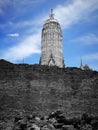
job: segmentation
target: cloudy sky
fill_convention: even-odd
[[[83,60],[83,64],[87,64],[92,68],[95,70],[98,70],[98,0],[0,0],[0,59],[5,59],[11,62],[16,63],[23,63],[23,58],[25,63],[32,64],[39,63],[41,48],[40,50],[41,42],[41,31],[45,20],[49,18],[49,16],[51,8],[54,9],[55,18],[58,20],[61,26],[63,34],[63,54],[66,66],[71,67],[78,67],[80,66],[80,62],[81,56]]]

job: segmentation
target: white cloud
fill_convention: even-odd
[[[56,17],[60,22],[63,28],[67,28],[74,24],[75,23],[79,22],[79,21],[84,19],[94,11],[97,9],[98,9],[98,0],[72,0],[74,1],[66,6],[67,5],[59,5],[59,6],[55,8],[55,13]]]
[[[43,0],[23,0],[21,1],[19,0],[16,1],[20,3],[20,5],[24,5],[36,3],[43,2]],[[14,1],[15,3],[15,0]]]
[[[6,5],[7,7],[10,3],[11,4],[10,0],[0,0],[0,15],[3,15],[5,12]]]
[[[86,60],[90,60],[95,61],[93,60],[98,60],[98,53],[93,53],[95,54],[90,54],[83,56],[83,59]]]
[[[7,34],[7,36],[14,37],[19,37],[19,33],[14,33],[10,34]]]
[[[87,62],[90,67],[91,68],[94,70],[97,70],[98,72],[98,52],[90,54],[89,54],[82,56],[83,62],[84,60],[86,64]]]
[[[21,42],[17,45],[14,46],[10,48],[5,52],[4,51],[3,57],[4,59],[15,62],[15,61],[23,59],[24,56],[24,58],[29,56],[35,53],[40,53],[40,33],[38,33],[33,35],[32,35],[26,38]]]
[[[40,39],[41,35],[40,33],[36,33],[41,27],[42,21],[44,22],[45,19],[48,18],[48,14],[41,14],[41,16],[31,20],[26,21],[16,24],[16,27],[15,24],[12,24],[12,25],[14,29],[19,27],[21,28],[22,26],[26,27],[30,26],[29,28],[25,30],[24,34],[28,32],[29,29],[32,30],[29,37],[28,35],[24,40],[20,40],[23,42],[20,42],[16,45],[12,47],[11,46],[8,50],[4,51],[4,53],[2,57],[4,57],[4,58],[12,61],[16,61],[29,56],[35,53],[40,53],[40,46],[41,42]],[[97,9],[98,9],[98,0],[73,0],[72,2],[67,5],[61,5],[57,6],[54,10],[55,16],[56,14],[55,19],[56,17],[64,29],[69,27],[75,23],[77,23],[81,20],[83,20],[85,16],[91,15],[91,13]],[[96,40],[97,39],[96,36],[92,35],[92,38]],[[11,36],[17,36],[17,34],[8,34]],[[86,37],[86,39],[90,40],[90,38]],[[34,29],[35,27],[35,31]]]
[[[85,19],[89,16],[90,16],[89,18],[91,19],[91,14],[93,18],[92,12],[96,10],[97,8],[98,10],[98,0],[72,0],[72,2],[67,5],[66,4],[62,5],[59,5],[54,8],[55,18],[58,20],[61,25],[63,29],[67,28],[74,24],[83,20],[85,20],[83,21],[87,20],[89,19]],[[37,26],[41,26],[45,19],[46,21],[47,17],[48,19],[49,13],[45,14],[47,12],[43,13],[35,18],[36,19],[33,19],[26,21],[21,22],[16,24],[16,27],[20,27],[31,26],[35,25]]]
[[[65,29],[71,26],[76,23],[87,20],[88,22],[88,19],[86,19],[89,15],[90,21],[92,16],[93,18],[92,12],[96,10],[97,8],[98,10],[98,0],[72,0],[68,5],[64,4],[65,5],[59,5],[54,8],[55,17],[59,22],[61,25],[63,29]],[[18,28],[29,27],[29,28],[34,27],[34,28],[41,27],[45,20],[48,19],[49,13],[48,11],[47,15],[45,11],[44,13],[40,13],[42,14],[38,16],[34,19],[31,19],[27,21],[23,21],[18,23],[13,23],[14,28]]]
[[[98,9],[98,0],[72,0],[68,5],[64,4],[65,5],[59,5],[54,8],[55,18],[59,21],[62,26],[63,29],[67,28],[74,24],[75,23],[80,22],[78,21],[86,20],[86,17],[90,15],[90,19],[91,19],[91,15],[94,10]],[[46,21],[47,17],[48,19],[49,13],[43,12],[45,13],[40,13],[42,14],[36,17],[36,18],[25,21],[22,21],[18,23],[13,23],[13,27],[16,28],[28,27],[29,25],[29,27],[34,26],[38,27],[42,25],[45,19]],[[22,5],[31,3],[35,1],[36,0],[32,1],[25,0],[21,2],[20,2],[19,6],[23,6]],[[19,2],[14,1],[15,5],[16,11],[17,9],[16,7],[18,6],[17,3]],[[93,15],[92,16],[93,18]]]
[[[83,36],[81,36],[79,37],[72,40],[71,39],[72,42],[77,43],[88,45],[98,44],[98,37],[94,34],[91,33]]]
[[[0,15],[4,14],[3,13],[3,10],[1,8],[0,10]]]

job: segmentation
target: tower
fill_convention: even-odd
[[[81,57],[80,69],[84,70],[84,67],[82,62],[82,58]]]
[[[81,57],[80,69],[83,70],[93,70],[89,67],[90,66],[86,64],[84,65],[83,66],[82,59]]]
[[[41,42],[41,55],[40,64],[43,65],[53,66],[57,66],[61,68],[63,68],[64,64],[63,56],[62,51],[62,31],[59,23],[54,17],[53,11],[51,8],[51,11],[50,18],[46,20],[44,24],[42,29]]]

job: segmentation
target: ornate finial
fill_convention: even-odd
[[[53,9],[51,9],[51,11],[50,18],[54,18]]]

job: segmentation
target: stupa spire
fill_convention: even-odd
[[[60,25],[56,19],[54,19],[54,16],[53,9],[51,9],[50,18],[46,20],[44,24],[42,29],[41,42],[41,57],[40,64],[43,65],[53,66],[57,66],[61,68],[63,68],[64,64],[63,59],[62,44],[62,33]]]
[[[83,66],[82,57],[81,58],[81,64],[79,65]]]
[[[81,56],[80,68],[80,69],[84,70],[83,61],[82,63],[82,58]]]

